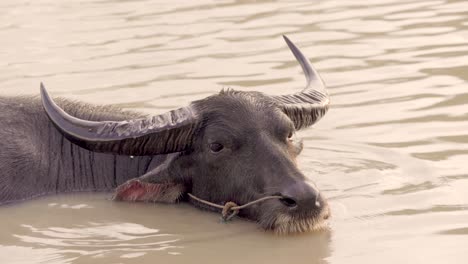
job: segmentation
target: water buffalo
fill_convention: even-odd
[[[265,229],[281,233],[305,232],[323,227],[325,219],[329,217],[329,208],[324,198],[297,168],[295,159],[302,149],[302,142],[295,137],[295,131],[312,125],[326,113],[329,105],[329,98],[322,80],[303,54],[288,38],[284,37],[287,44],[301,66],[306,77],[307,85],[303,91],[291,95],[271,96],[258,92],[223,90],[218,94],[193,102],[189,106],[150,117],[109,106],[96,106],[59,99],[55,104],[41,83],[41,97],[0,97],[0,203],[22,200],[46,194],[79,191],[107,191],[116,189],[115,198],[119,200],[133,201],[172,202],[187,200],[200,207],[207,206],[187,197],[188,192],[213,203],[222,204],[228,201],[243,204],[268,195],[276,195],[282,198],[263,201],[240,211],[240,216],[256,221]]]

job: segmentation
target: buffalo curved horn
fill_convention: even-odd
[[[273,101],[278,104],[280,109],[293,121],[296,129],[304,128],[312,125],[325,115],[329,107],[330,100],[323,81],[318,73],[311,65],[308,60],[294,43],[292,43],[286,36],[282,36],[298,62],[301,66],[306,78],[306,87],[300,92],[294,94],[277,96],[272,96]]]
[[[72,142],[84,148],[92,151],[137,156],[163,154],[182,151],[188,149],[192,140],[192,135],[197,128],[199,123],[196,111],[192,106],[185,107],[162,114],[146,118],[142,118],[124,121],[90,121],[79,119],[68,114],[55,103],[50,96],[41,82],[41,96],[44,109],[49,118],[52,122],[63,135]]]

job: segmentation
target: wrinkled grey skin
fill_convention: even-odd
[[[0,184],[0,204],[22,200],[46,194],[79,191],[109,191],[115,189],[115,200],[157,202],[175,202],[188,199],[186,193],[191,193],[201,198],[221,205],[229,201],[242,205],[265,196],[276,195],[284,198],[264,201],[242,210],[240,216],[256,221],[265,229],[281,233],[294,233],[321,229],[329,215],[329,209],[325,200],[315,186],[310,184],[296,166],[295,158],[302,151],[302,143],[294,138],[295,130],[315,123],[327,111],[329,102],[326,92],[312,89],[312,85],[322,88],[323,84],[318,75],[295,45],[284,38],[303,68],[307,81],[307,88],[302,92],[289,96],[271,97],[258,92],[222,91],[218,94],[191,103],[190,107],[147,119],[137,113],[125,112],[113,107],[102,107],[60,100],[55,104],[44,87],[41,87],[42,103],[38,97],[22,97],[0,98]],[[119,123],[104,122],[94,123],[88,121],[124,121]],[[199,202],[192,201],[196,206],[208,208]],[[221,145],[221,149],[214,149],[212,145]]]
[[[48,119],[38,97],[0,97],[0,121],[2,125],[0,132],[0,163],[0,204],[13,201],[18,201],[45,194],[75,191],[109,191],[129,179],[140,176],[146,172],[151,165],[152,157],[136,157],[122,156],[91,152],[71,143],[62,136]],[[85,104],[73,103],[62,100],[60,104],[68,112],[79,117],[91,120],[123,120],[137,115],[129,112],[123,112],[113,107],[98,107]]]

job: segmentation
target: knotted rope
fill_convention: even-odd
[[[280,196],[266,196],[250,202],[240,206],[235,203],[231,201],[228,202],[223,205],[221,205],[207,201],[197,197],[190,193],[187,193],[188,196],[193,199],[197,201],[206,205],[220,209],[222,209],[222,220],[226,222],[230,220],[239,213],[240,210],[252,205],[271,199],[280,199],[284,197]]]

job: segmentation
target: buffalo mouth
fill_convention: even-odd
[[[316,217],[303,217],[285,214],[281,214],[277,216],[273,224],[272,229],[275,233],[280,235],[309,232],[327,230],[329,227],[326,220],[330,217],[329,209],[327,209],[327,212]]]
[[[311,232],[324,231],[329,230],[329,225],[328,220],[332,214],[327,204],[320,212],[306,213],[294,213],[284,212],[283,210],[277,211],[272,210],[267,213],[262,214],[257,221],[260,226],[265,230],[274,232],[275,234],[282,235],[295,234]]]

